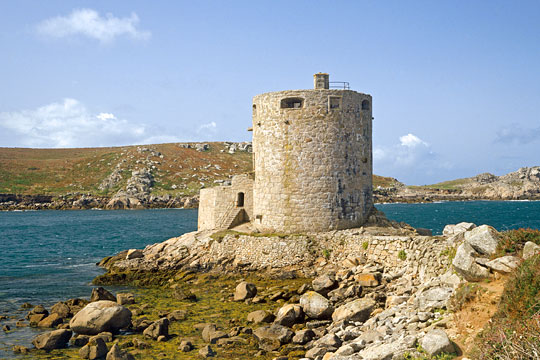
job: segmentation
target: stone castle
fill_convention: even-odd
[[[357,227],[364,223],[373,207],[372,186],[372,99],[370,95],[349,90],[348,83],[341,83],[341,89],[333,89],[328,74],[320,73],[314,75],[314,90],[290,90],[260,94],[253,98],[253,148],[254,176],[246,175],[235,176],[230,186],[220,186],[201,190],[200,195],[198,230],[213,229],[227,229],[249,221],[257,229],[264,232],[296,233],[301,232],[324,231]]]

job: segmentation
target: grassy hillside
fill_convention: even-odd
[[[57,149],[0,148],[0,193],[37,194],[45,194],[56,195],[76,192],[97,195],[109,195],[125,185],[133,170],[144,167],[143,163],[149,159],[153,160],[152,172],[155,179],[153,192],[186,195],[196,194],[201,186],[212,186],[215,180],[226,180],[233,174],[251,171],[251,153],[243,152],[227,153],[225,143],[209,143],[209,150],[200,152],[192,148],[184,148],[177,144],[167,144],[103,148]],[[122,178],[112,189],[100,190],[99,185],[118,165]]]

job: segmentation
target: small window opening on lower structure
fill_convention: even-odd
[[[342,98],[340,97],[334,96],[330,96],[329,99],[328,106],[330,110],[337,109],[341,108],[341,104]]]
[[[255,104],[253,104],[252,109],[253,114],[255,117],[257,109],[257,108]]]
[[[361,109],[364,110],[370,110],[370,102],[367,100],[363,100],[361,104]]]
[[[239,192],[237,195],[237,199],[236,204],[237,207],[243,207],[244,205],[244,194],[243,192]]]
[[[281,100],[281,108],[292,109],[298,109],[303,107],[303,105],[304,99],[300,98],[286,98]]]

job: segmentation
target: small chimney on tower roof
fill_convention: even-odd
[[[318,74],[314,74],[314,89],[329,89],[329,74],[325,73],[316,73]]]

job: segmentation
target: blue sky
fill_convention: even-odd
[[[540,165],[540,2],[534,1],[136,1],[0,1],[0,147],[78,147],[185,141],[250,141],[251,97],[263,92],[312,87],[312,75],[318,71],[331,73],[331,80],[349,81],[352,89],[373,95],[374,131],[374,173],[395,177],[409,184],[424,184],[489,172],[499,175],[524,166]]]

